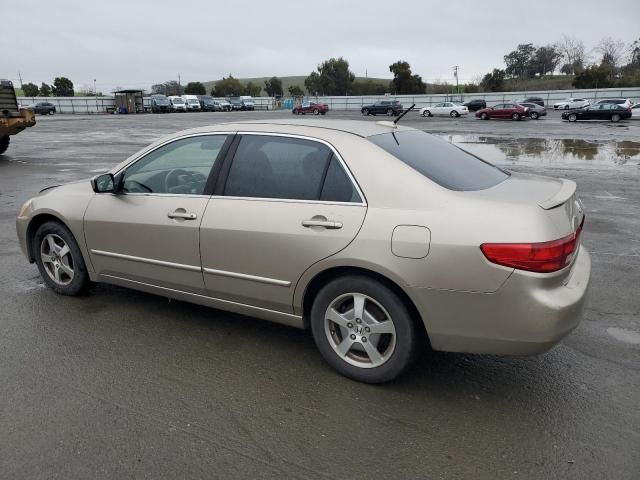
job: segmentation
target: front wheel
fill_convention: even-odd
[[[515,121],[519,121],[521,119],[521,115],[517,113],[513,113],[511,118]]]
[[[431,115],[429,111],[427,110],[425,110],[422,114],[423,117],[430,117]]]
[[[362,110],[362,114],[366,116],[370,115],[369,114],[369,110],[366,108]]]
[[[620,115],[616,113],[611,116],[611,120],[612,122],[616,122],[620,121],[621,117]]]
[[[320,113],[318,109],[314,109],[313,112],[314,115],[318,115]]]
[[[568,116],[568,120],[571,122],[576,122],[577,118],[577,115],[575,114],[571,114]]]
[[[69,229],[62,224],[54,221],[48,221],[39,227],[33,239],[33,245],[37,265],[41,275],[47,285],[53,290],[60,294],[74,296],[83,292],[88,286],[90,282],[85,263],[78,245]]]
[[[387,109],[386,111],[386,115],[389,116],[393,116],[394,114],[394,113],[393,109]]]
[[[532,112],[531,115],[530,115],[532,119],[537,120],[539,118],[539,114],[536,112]]]
[[[405,371],[415,357],[417,332],[413,319],[401,298],[384,284],[369,277],[352,275],[336,279],[321,289],[314,301],[311,312],[311,327],[315,342],[323,358],[335,369],[342,374],[355,380],[370,383],[379,383],[392,380]]]
[[[569,108],[569,105],[565,105],[563,108],[566,110],[570,109]]]
[[[483,112],[480,116],[481,119],[484,120],[488,120],[489,118],[488,114]]]
[[[460,116],[458,112],[454,110],[450,112],[450,115],[452,118],[456,118]]]
[[[7,135],[8,136],[1,137],[0,140],[0,155],[2,154],[8,149],[10,141],[10,137]]]

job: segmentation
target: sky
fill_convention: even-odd
[[[408,60],[413,70],[427,81],[455,82],[452,67],[458,64],[460,82],[472,81],[495,67],[504,68],[503,56],[521,43],[547,44],[555,42],[565,35],[583,40],[589,52],[603,36],[610,36],[629,44],[640,37],[640,0],[458,0],[454,1],[408,0],[327,0],[323,1],[283,0],[258,1],[254,0],[115,0],[103,1],[51,0],[17,1],[1,0],[4,20],[0,40],[0,77],[12,79],[19,86],[19,73],[24,82],[51,83],[56,76],[68,76],[80,88],[92,89],[95,78],[98,91],[110,92],[115,86],[149,88],[152,84],[180,78],[180,82],[217,80],[224,76],[247,77],[307,75],[324,59],[341,56],[349,61],[351,70],[358,76],[390,78],[389,65],[398,60]]]

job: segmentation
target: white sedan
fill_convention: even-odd
[[[640,103],[637,103],[631,107],[631,114],[632,114],[631,118],[635,120],[636,120],[640,119]]]
[[[457,117],[468,114],[468,108],[465,106],[456,104],[452,102],[442,102],[429,107],[425,107],[420,110],[420,114],[425,117],[428,117],[436,115],[447,115],[453,117]]]
[[[575,98],[567,98],[567,99],[553,104],[553,109],[557,110],[558,109],[563,109],[565,110],[585,107],[590,105],[589,101],[585,99]]]

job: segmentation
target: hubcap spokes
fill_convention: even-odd
[[[325,314],[325,333],[330,344],[337,354],[348,363],[361,368],[372,368],[380,366],[387,361],[395,349],[396,341],[396,331],[391,317],[382,305],[366,295],[357,293],[349,293],[336,298],[330,305]]]
[[[55,234],[48,234],[43,239],[41,245],[41,257],[44,268],[51,279],[60,285],[67,285],[73,281],[74,275],[74,268],[73,259],[69,247],[61,237]]]

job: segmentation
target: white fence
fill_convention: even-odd
[[[616,97],[629,98],[635,103],[640,102],[640,86],[631,88],[619,88],[597,89],[512,92],[493,92],[462,94],[363,96],[331,96],[307,97],[312,100],[328,104],[331,110],[360,110],[362,106],[373,103],[381,98],[399,100],[406,108],[415,102],[417,108],[428,106],[445,101],[453,101],[464,102],[475,99],[484,99],[489,106],[508,101],[520,101],[527,97],[534,96],[542,98],[547,106],[570,97],[587,99],[592,103],[600,99]],[[114,109],[114,98],[106,97],[19,97],[18,102],[22,105],[27,105],[40,101],[52,102],[56,107],[58,113],[87,114],[106,113],[108,109]],[[261,110],[279,108],[272,97],[253,97],[256,108]],[[150,97],[144,97],[144,107],[150,107]]]

